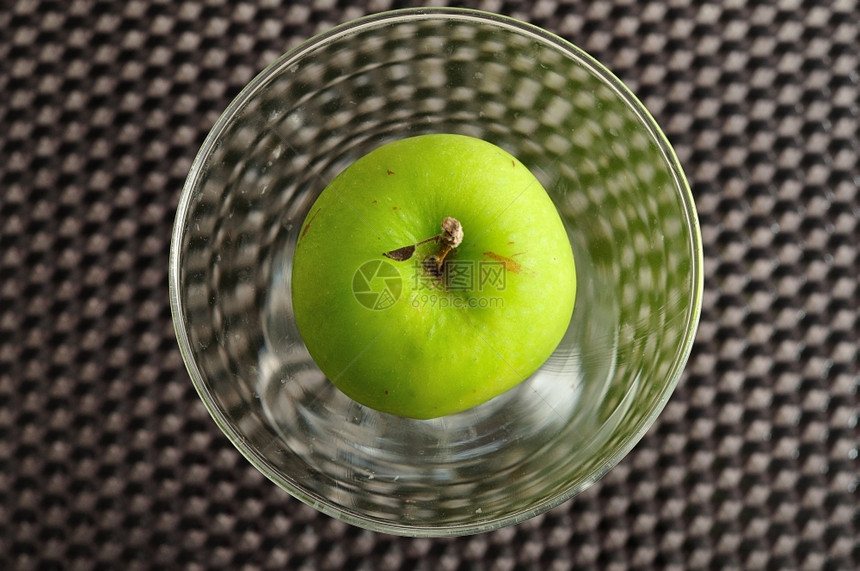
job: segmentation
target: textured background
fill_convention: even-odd
[[[209,128],[237,91],[271,60],[313,33],[362,14],[412,4],[377,0],[358,8],[345,1],[231,3],[227,1],[21,1],[0,3],[0,569],[58,568],[539,569],[637,568],[851,569],[860,566],[858,499],[858,257],[860,201],[858,160],[860,9],[856,0],[694,2],[541,0],[530,5],[494,0],[461,4],[515,16],[554,31],[589,51],[628,83],[665,128],[689,176],[701,218],[705,250],[705,291],[702,321],[687,372],[665,411],[634,452],[594,487],[565,505],[519,526],[461,539],[411,540],[365,532],[318,514],[269,483],[234,450],[202,407],[184,370],[172,332],[167,291],[167,259],[174,208],[189,164]]]

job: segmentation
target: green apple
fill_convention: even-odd
[[[557,347],[570,322],[575,299],[576,279],[573,254],[557,210],[541,184],[523,164],[501,148],[480,139],[460,135],[438,134],[412,137],[383,145],[350,165],[317,197],[298,235],[292,272],[292,300],[297,326],[310,354],[325,375],[347,396],[372,409],[416,419],[433,418],[466,410],[509,390],[532,375]]]

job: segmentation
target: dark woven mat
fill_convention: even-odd
[[[269,483],[234,450],[199,403],[176,349],[168,307],[167,260],[174,209],[190,161],[217,116],[247,81],[280,53],[315,32],[367,12],[403,5],[381,0],[360,9],[345,1],[295,2],[21,0],[0,6],[0,568],[557,569],[637,568],[850,569],[860,566],[858,499],[858,214],[858,97],[860,93],[860,7],[855,0],[802,0],[733,2],[541,1],[528,5],[500,0],[467,3],[532,21],[584,47],[628,83],[664,126],[689,175],[701,217],[705,249],[705,294],[701,327],[686,375],[664,413],[633,453],[588,492],[547,514],[515,527],[462,539],[410,540],[365,532],[318,514]]]

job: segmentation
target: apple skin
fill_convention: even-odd
[[[556,348],[571,321],[576,289],[576,274],[570,243],[555,206],[539,182],[522,163],[502,149],[483,140],[460,135],[434,134],[412,137],[383,145],[350,165],[317,197],[300,231],[294,258],[291,283],[293,308],[298,328],[312,358],[337,388],[359,403],[380,411],[416,419],[434,418],[467,410],[512,388],[533,374]],[[444,217],[455,217],[466,233],[462,244],[447,255],[445,264],[496,263],[495,270],[504,266],[504,282],[467,289],[422,270],[420,261],[440,250],[434,241],[417,248],[411,260],[393,261],[382,254],[438,235]],[[387,284],[398,299],[370,308],[353,293],[357,270],[369,261],[364,270],[382,267],[393,273],[388,282],[380,278],[369,282],[378,291]]]

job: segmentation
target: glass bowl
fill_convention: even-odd
[[[690,352],[700,312],[702,285],[701,241],[693,200],[678,160],[654,120],[625,86],[600,64],[572,44],[531,25],[489,13],[454,9],[418,9],[383,13],[341,25],[292,49],[255,78],[220,117],[193,162],[177,211],[170,260],[170,299],[178,342],[193,383],[215,421],[243,455],[266,476],[295,497],[329,515],[371,530],[410,536],[440,536],[478,533],[517,523],[560,504],[592,484],[626,455],[657,417],[675,387]],[[424,133],[458,133],[482,138],[506,149],[528,166],[544,185],[561,214],[574,252],[578,277],[575,313],[562,343],[541,369],[519,386],[474,409],[433,420],[411,420],[374,411],[351,401],[327,380],[309,356],[298,333],[291,307],[291,261],[301,225],[314,199],[333,178],[353,161],[386,142]]]

